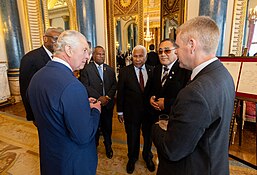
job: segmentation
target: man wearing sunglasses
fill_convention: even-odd
[[[228,155],[229,137],[229,132],[231,119],[234,107],[235,89],[232,76],[216,56],[216,52],[218,47],[220,36],[220,32],[217,24],[210,17],[204,16],[198,16],[187,21],[177,28],[176,44],[180,45],[176,50],[179,60],[179,66],[187,69],[192,70],[191,81],[188,85],[179,92],[173,106],[167,123],[159,122],[153,126],[152,135],[153,141],[157,149],[159,161],[157,175],[167,175],[171,174],[180,175],[198,175],[202,174],[207,175],[229,175],[229,159]]]
[[[26,96],[26,92],[29,85],[31,79],[36,72],[46,65],[46,63],[52,59],[52,54],[54,51],[53,47],[57,40],[59,35],[64,31],[62,28],[52,28],[52,27],[47,29],[43,37],[43,45],[40,47],[29,52],[22,57],[20,67],[19,81],[20,87],[20,91],[22,99],[26,112],[26,117],[28,121],[33,121],[35,120],[30,106],[28,100]]]
[[[153,80],[151,84],[151,94],[150,103],[152,107],[153,119],[156,122],[161,114],[169,114],[171,107],[175,100],[179,91],[184,87],[185,87],[190,77],[191,71],[184,69],[179,67],[179,63],[177,57],[175,53],[176,48],[178,47],[173,40],[169,39],[164,39],[159,45],[159,51],[158,49],[159,58],[161,65],[156,66],[154,70],[153,76]]]

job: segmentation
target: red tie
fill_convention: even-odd
[[[140,87],[143,93],[144,89],[144,80],[142,72],[142,68],[139,68],[139,79]]]

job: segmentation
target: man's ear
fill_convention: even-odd
[[[189,46],[190,50],[191,48],[191,53],[194,53],[195,52],[196,44],[196,40],[194,38],[191,38],[191,40],[190,38],[188,42]]]
[[[72,50],[70,46],[69,45],[65,45],[65,51],[68,56],[71,57],[72,53]]]
[[[45,36],[43,36],[43,39],[44,43],[48,41],[48,38]]]

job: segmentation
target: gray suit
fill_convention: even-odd
[[[230,122],[232,115],[235,95],[233,79],[227,70],[218,59],[207,66],[197,74],[193,81],[183,89],[179,93],[172,109],[167,131],[162,130],[158,125],[153,125],[153,141],[157,148],[160,161],[157,174],[166,175],[164,174],[183,175],[197,175],[201,174],[210,175],[229,175],[228,155],[229,133]]]

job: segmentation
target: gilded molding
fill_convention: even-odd
[[[25,7],[27,14],[29,30],[28,30],[30,34],[31,44],[32,47],[30,48],[34,49],[40,47],[42,44],[42,39],[43,32],[41,20],[42,19],[41,14],[40,6],[39,1],[33,0],[25,0]]]
[[[138,26],[138,44],[142,44],[143,45],[144,28],[143,17],[143,0],[107,0],[107,20],[108,18],[107,25],[108,46],[108,53],[109,63],[111,67],[115,67],[116,60],[116,56],[115,35],[115,23],[116,23],[115,19],[122,18],[125,22],[133,16],[134,17]]]
[[[161,3],[161,29],[165,28],[164,27],[164,21],[167,19],[176,21],[178,25],[181,25],[184,21],[185,9],[185,0],[162,0]],[[163,35],[163,33],[160,34]]]
[[[235,0],[234,4],[233,13],[233,19],[231,31],[230,47],[229,52],[230,54],[234,54],[238,56],[242,55],[242,49],[243,45],[242,45],[244,33],[244,29],[246,17],[247,1],[249,0]]]

